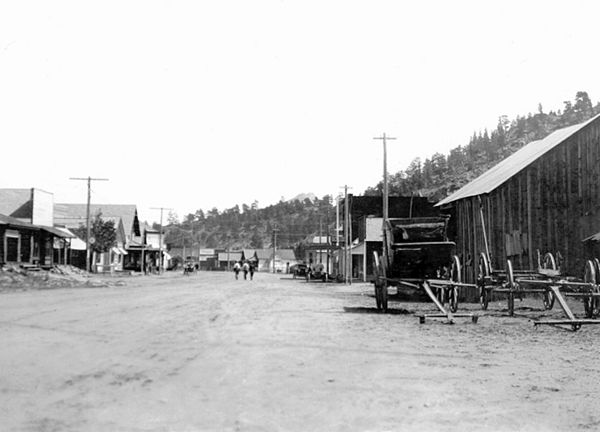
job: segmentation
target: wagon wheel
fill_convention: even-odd
[[[483,310],[487,310],[489,301],[489,296],[487,291],[485,288],[485,282],[486,278],[490,276],[489,263],[486,254],[482,252],[479,257],[478,266],[477,280],[477,284],[480,290],[479,293],[479,297],[480,305]]]
[[[446,292],[446,288],[444,287],[437,287],[436,290],[435,295],[436,293],[436,297],[441,304],[444,304],[446,301],[446,296],[447,298]]]
[[[459,257],[455,255],[452,258],[450,277],[452,282],[461,283],[461,267]],[[458,302],[459,290],[458,286],[449,286],[448,297],[448,301],[449,307],[451,312],[455,313],[458,308]]]
[[[589,260],[586,263],[584,271],[584,282],[594,285],[592,292],[596,291],[596,272],[594,263]],[[594,313],[594,308],[595,302],[593,297],[585,297],[583,298],[585,314],[586,318],[592,318]]]
[[[381,284],[380,275],[380,271],[381,271],[379,259],[378,255],[376,251],[373,252],[374,264],[374,274],[375,278],[374,283],[374,290],[376,302],[376,306],[379,311],[381,308],[381,298],[379,284]]]
[[[545,310],[552,310],[555,300],[554,293],[550,290],[546,290],[543,295],[543,302]],[[553,255],[549,252],[544,255],[544,259],[542,265],[542,269],[557,270],[556,262]]]
[[[557,269],[556,262],[556,261],[552,253],[549,252],[544,255],[544,258],[542,268],[555,270]]]
[[[593,317],[597,317],[600,313],[600,298],[597,297],[592,299],[592,313]],[[593,261],[596,274],[596,278],[597,280],[600,275],[600,260],[596,259],[595,257]],[[595,286],[593,290],[593,292],[597,294],[600,293],[600,288],[599,286]],[[598,281],[595,282],[598,283]]]
[[[374,269],[376,278],[375,281],[375,291],[376,305],[378,310],[387,311],[387,282],[385,279],[385,269],[384,265],[380,260],[377,252],[375,251],[373,252],[374,260]]]
[[[507,281],[509,290],[508,295],[508,310],[509,316],[514,316],[514,308],[515,286],[513,270],[511,261],[507,259]]]

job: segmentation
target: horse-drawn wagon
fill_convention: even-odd
[[[456,314],[458,307],[459,291],[461,287],[467,285],[461,283],[459,258],[454,254],[456,245],[447,238],[448,215],[438,217],[398,218],[385,219],[383,230],[383,253],[381,257],[374,251],[374,267],[375,273],[374,286],[377,309],[385,312],[388,307],[388,286],[394,286],[399,291],[409,292],[424,291],[438,308],[441,313],[420,315],[420,322],[424,322],[426,317],[446,317],[450,323],[456,317],[470,317],[475,323],[478,316],[471,314]]]

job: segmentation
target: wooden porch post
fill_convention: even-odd
[[[367,280],[367,245],[366,240],[365,238],[364,244],[363,263],[363,282],[366,282]]]

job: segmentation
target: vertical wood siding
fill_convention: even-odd
[[[600,231],[600,121],[595,121],[573,135],[501,185],[489,194],[481,197],[481,207],[486,225],[486,230],[493,268],[505,269],[507,257],[511,259],[515,268],[534,269],[537,265],[537,249],[543,254],[547,252],[562,256],[562,271],[569,275],[581,277],[585,260],[590,258],[584,254],[583,239]],[[473,283],[479,255],[485,248],[478,197],[469,197],[452,203],[456,207],[457,239],[457,251],[463,263],[463,280]]]

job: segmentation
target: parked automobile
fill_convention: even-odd
[[[306,274],[306,281],[314,280],[331,281],[336,279],[332,275],[327,273],[325,267],[322,263],[317,263],[319,264],[314,265],[310,268],[307,269]]]
[[[289,272],[293,274],[293,278],[300,277],[305,277],[307,273],[308,266],[305,264],[295,264],[291,266],[290,265]]]

